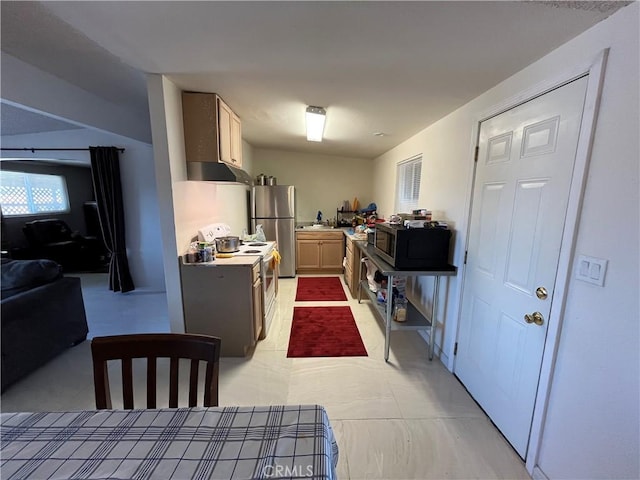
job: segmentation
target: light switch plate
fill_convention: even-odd
[[[584,255],[579,255],[575,267],[575,278],[580,280],[600,286],[604,286],[604,281],[608,260]]]

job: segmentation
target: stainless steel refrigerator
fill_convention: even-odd
[[[278,251],[282,257],[279,267],[279,277],[295,277],[295,187],[287,185],[278,185],[276,186],[253,186],[251,196],[251,229],[255,233],[256,225],[261,224],[268,241],[276,241]]]

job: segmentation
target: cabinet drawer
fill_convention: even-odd
[[[343,235],[342,231],[336,231],[310,232],[296,232],[296,238],[300,240],[331,240],[342,239]]]
[[[345,281],[348,286],[351,287],[352,283],[353,275],[352,269],[351,269],[349,264],[347,264],[344,275],[345,277]]]

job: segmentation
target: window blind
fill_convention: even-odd
[[[396,204],[395,213],[411,213],[411,211],[418,208],[421,174],[422,155],[419,155],[399,163],[397,167]]]

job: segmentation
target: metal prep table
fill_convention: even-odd
[[[360,279],[358,291],[358,300],[360,304],[363,290],[372,301],[376,311],[383,322],[385,329],[385,348],[384,359],[388,362],[390,342],[390,334],[392,330],[429,330],[429,361],[433,358],[435,342],[435,333],[438,295],[440,279],[441,276],[455,276],[458,270],[453,264],[439,270],[398,270],[377,255],[373,246],[364,241],[353,242],[360,252],[362,257],[368,258],[377,268],[381,274],[388,277],[389,293],[393,287],[394,277],[399,276],[411,277],[420,276],[434,276],[433,298],[431,308],[431,318],[427,319],[407,298],[407,320],[401,323],[393,321],[392,303],[388,300],[386,304],[381,304],[377,301],[375,293],[370,291],[365,275],[360,274]],[[391,292],[387,298],[391,298]],[[361,271],[363,267],[361,263]]]

